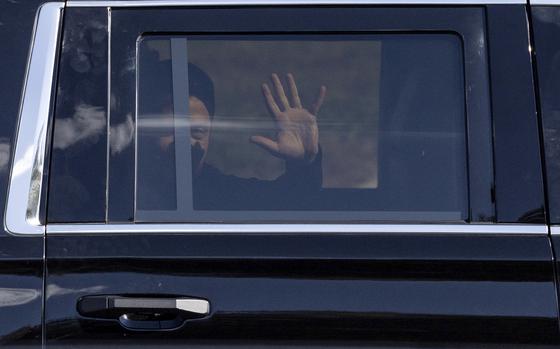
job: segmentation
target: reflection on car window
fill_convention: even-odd
[[[160,221],[329,220],[333,219],[451,221],[465,220],[467,210],[466,159],[463,70],[460,39],[448,34],[424,35],[343,35],[265,36],[245,35],[213,36],[145,36],[139,42],[138,59],[136,194],[136,221]]]

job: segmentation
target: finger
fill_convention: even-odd
[[[263,94],[265,98],[267,106],[272,114],[277,118],[278,118],[281,112],[272,94],[270,89],[267,84],[263,84],[262,87]]]
[[[316,116],[318,113],[324,101],[326,94],[327,90],[326,86],[321,86],[316,102],[312,105],[312,114]]]
[[[277,74],[272,74],[272,80],[275,87],[276,93],[284,109],[285,110],[289,109],[290,105],[285,93],[281,82]]]
[[[294,78],[292,74],[288,73],[287,75],[288,79],[288,83],[290,88],[291,98],[292,96],[293,107],[298,108],[303,108],[302,105]]]
[[[250,136],[250,141],[260,146],[266,150],[274,154],[278,154],[279,152],[279,147],[278,143],[266,137],[260,136]]]

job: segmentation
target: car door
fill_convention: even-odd
[[[57,87],[53,103],[52,132],[35,141],[35,151],[51,150],[45,166],[36,165],[28,171],[28,193],[47,191],[38,201],[46,211],[46,221],[23,220],[30,228],[46,225],[46,286],[45,323],[47,347],[105,345],[146,346],[275,347],[406,345],[410,341],[440,346],[486,342],[544,345],[558,340],[558,312],[551,246],[546,225],[525,5],[438,6],[429,3],[412,6],[368,5],[212,4],[72,1],[65,8]],[[37,124],[21,123],[17,149],[27,128],[49,129],[49,118],[46,112]],[[20,206],[22,217],[34,215]],[[49,178],[37,177],[38,166]]]

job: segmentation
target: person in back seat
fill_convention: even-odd
[[[258,135],[252,136],[249,141],[261,147],[273,155],[286,161],[285,172],[274,180],[263,180],[255,178],[242,178],[232,175],[227,175],[205,161],[210,145],[215,104],[214,99],[214,85],[210,77],[196,65],[188,63],[188,101],[191,155],[193,207],[200,210],[232,210],[293,209],[311,207],[322,187],[322,160],[316,116],[325,98],[326,87],[322,86],[315,102],[309,109],[303,107],[294,78],[291,74],[287,74],[287,91],[276,73],[271,75],[272,90],[268,83],[262,84],[262,92],[269,111],[275,121],[277,136],[273,139]],[[152,109],[143,110],[150,115],[155,115],[159,124],[170,125],[142,135],[139,151],[149,156],[139,158],[138,165],[146,184],[141,186],[141,193],[138,197],[138,208],[154,210],[174,210],[177,190],[183,190],[177,185],[176,166],[183,166],[177,158],[171,95],[164,89],[151,89],[141,99]],[[167,86],[162,80],[169,67],[161,63],[157,64],[148,63],[153,71],[153,80],[149,86]]]
[[[278,103],[273,94],[271,88],[265,82],[262,86],[262,91],[265,101],[277,127],[275,140],[257,135],[251,137],[250,141],[268,151],[271,155],[284,159],[286,163],[286,172],[276,179],[270,181],[253,178],[247,179],[225,174],[204,161],[209,148],[214,108],[214,94],[212,81],[205,72],[193,64],[189,64],[189,107],[191,122],[191,155],[193,174],[193,192],[195,209],[241,209],[245,208],[272,209],[302,207],[308,201],[313,199],[322,186],[322,158],[319,142],[319,132],[316,120],[316,116],[324,100],[326,93],[326,86],[321,86],[317,99],[309,110],[303,107],[293,75],[287,74],[288,96],[277,74],[272,74],[271,80]]]

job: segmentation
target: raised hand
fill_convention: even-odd
[[[281,82],[277,74],[272,74],[271,79],[281,107],[277,103],[267,83],[262,85],[262,89],[265,100],[269,110],[276,122],[277,129],[276,140],[271,139],[263,136],[252,136],[251,141],[269,151],[273,155],[288,160],[304,161],[309,163],[314,160],[319,150],[319,136],[316,116],[324,100],[326,93],[326,86],[321,86],[318,96],[310,111],[303,107],[300,99],[295,81],[292,74],[287,74],[287,79],[291,100],[291,104],[287,97]]]

